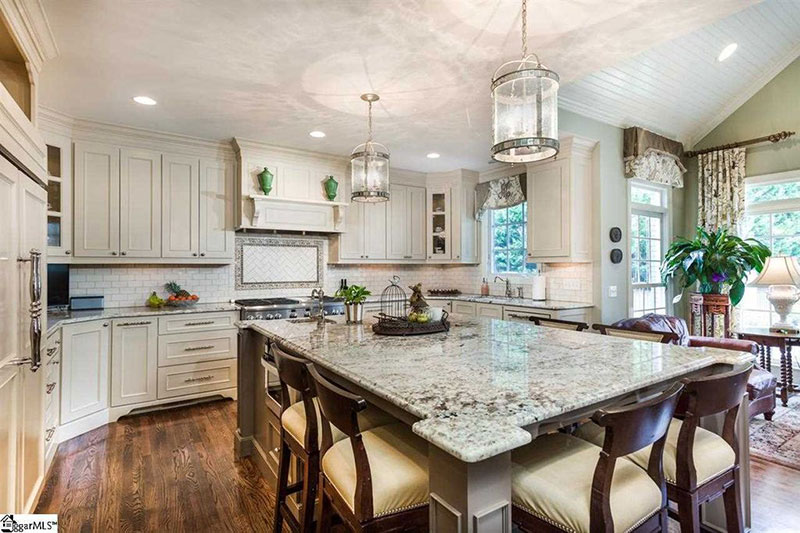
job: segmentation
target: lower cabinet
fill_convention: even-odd
[[[467,302],[463,301],[453,300],[451,305],[453,313],[474,316],[477,314],[477,304],[473,302]]]
[[[101,320],[64,326],[62,333],[61,418],[62,425],[108,408],[109,403],[108,385],[109,353],[109,321]]]
[[[228,359],[228,360],[186,364],[159,368],[158,373],[158,395],[159,399],[174,397],[236,387],[237,383],[237,359]]]
[[[449,312],[463,315],[487,317],[511,321],[528,322],[531,317],[579,321],[591,323],[591,307],[577,309],[555,310],[516,306],[507,306],[497,303],[481,303],[465,301],[453,300],[440,303]],[[432,304],[435,308],[437,305],[434,300]]]
[[[112,349],[111,353],[112,367],[111,406],[119,406],[157,400],[158,331],[156,317],[138,320],[118,319],[112,321]]]
[[[477,316],[487,317],[492,318],[503,319],[503,307],[498,305],[490,304],[476,304],[476,312]]]

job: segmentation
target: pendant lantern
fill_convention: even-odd
[[[381,202],[389,199],[389,152],[385,145],[372,141],[372,103],[379,100],[378,94],[369,93],[361,95],[361,99],[368,102],[368,137],[366,142],[357,146],[351,153],[351,197],[352,201],[369,202]]]

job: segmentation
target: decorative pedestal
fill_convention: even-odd
[[[725,294],[709,294],[691,293],[690,298],[691,322],[690,327],[692,336],[730,337],[731,306],[729,296]]]

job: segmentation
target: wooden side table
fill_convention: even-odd
[[[800,346],[800,334],[786,334],[773,332],[766,328],[750,328],[735,330],[734,335],[741,339],[755,341],[759,346],[759,356],[761,367],[771,372],[771,348],[775,347],[780,350],[780,380],[778,384],[780,388],[780,397],[783,406],[787,406],[789,395],[800,390],[794,385],[793,378],[792,355],[792,346]]]

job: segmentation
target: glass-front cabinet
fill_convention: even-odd
[[[49,258],[68,257],[72,255],[72,242],[71,179],[70,175],[71,163],[71,144],[70,139],[53,134],[45,134],[45,141],[47,150],[48,192],[47,234],[48,254]]]
[[[427,220],[429,241],[428,246],[428,260],[435,261],[439,260],[443,261],[450,260],[452,256],[451,226],[452,218],[452,213],[449,187],[428,187],[428,215]]]

